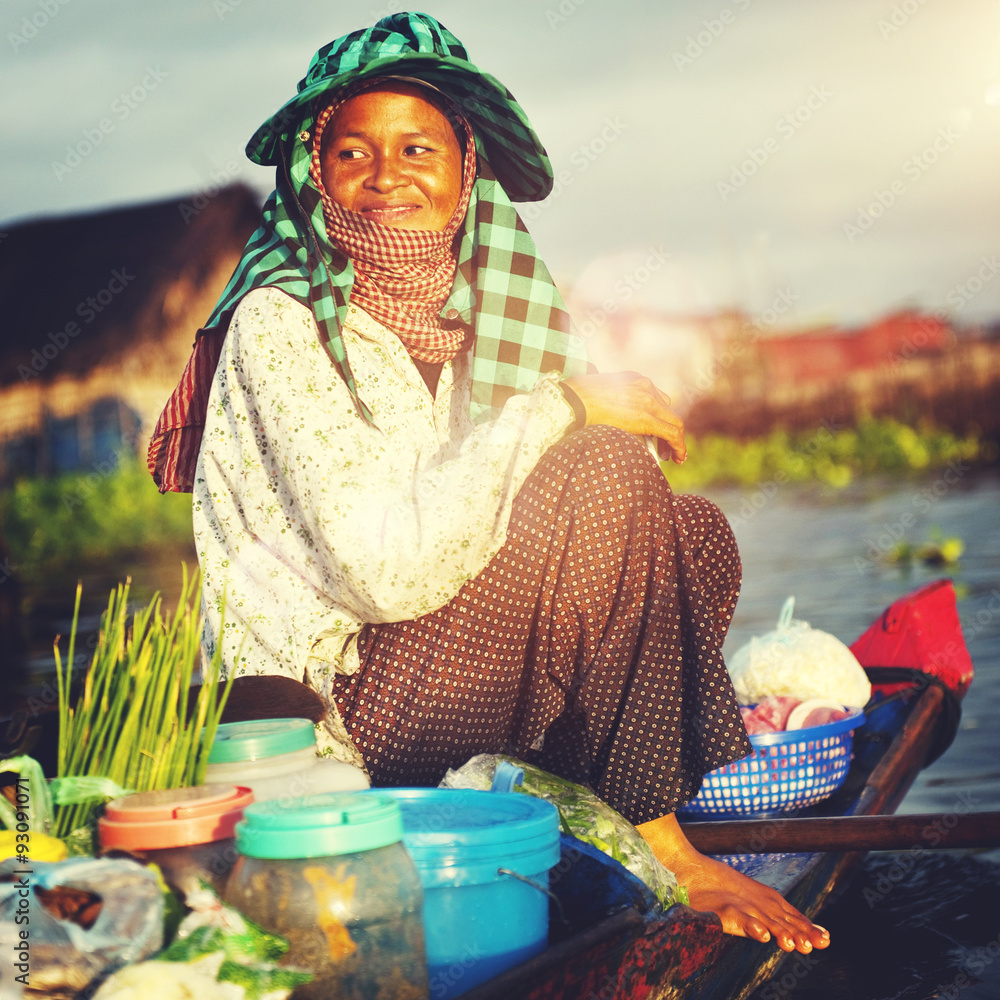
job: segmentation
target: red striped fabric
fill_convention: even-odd
[[[209,331],[199,330],[191,356],[178,384],[169,398],[154,430],[147,456],[148,469],[161,492],[192,492],[194,483],[195,473],[209,395],[224,342],[228,321],[224,325]],[[188,432],[190,428],[198,428],[200,433],[192,434]]]

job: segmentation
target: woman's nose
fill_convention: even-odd
[[[372,166],[372,170],[367,184],[377,191],[384,192],[409,184],[409,178],[405,168],[405,164],[397,157],[383,154],[375,157]]]

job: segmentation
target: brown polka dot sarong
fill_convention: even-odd
[[[338,678],[337,700],[347,728],[365,759],[375,786],[430,785],[478,752],[508,752],[576,782],[583,782],[635,824],[663,816],[695,796],[705,773],[751,752],[721,650],[740,589],[741,568],[735,540],[722,512],[703,497],[675,496],[639,438],[609,427],[589,427],[568,436],[545,454],[516,497],[505,545],[483,571],[444,608],[413,621],[365,627],[359,638],[361,668],[355,676]]]

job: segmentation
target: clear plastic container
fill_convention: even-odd
[[[168,884],[187,894],[198,889],[200,880],[207,881],[220,895],[237,857],[234,832],[245,808],[253,802],[253,793],[246,787],[213,784],[187,788],[158,790],[128,795],[107,804],[104,815],[98,820],[98,837],[102,850],[121,849],[138,855],[158,864]]]
[[[210,754],[204,782],[242,785],[251,788],[257,801],[299,798],[331,792],[361,790],[369,787],[369,780],[362,770],[344,762],[316,756],[316,732],[310,720],[298,718],[280,718],[265,720],[228,723],[218,726]]]
[[[239,857],[224,891],[226,901],[266,930],[284,937],[290,944],[282,963],[313,971],[313,981],[295,989],[296,1000],[369,1000],[378,996],[402,1000],[423,1000],[429,995],[422,918],[423,895],[416,868],[402,842],[402,822],[399,804],[385,796],[344,794],[323,795],[285,803],[272,800],[250,806],[235,833]]]

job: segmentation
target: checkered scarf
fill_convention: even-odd
[[[160,491],[191,491],[207,410],[208,398],[228,325],[241,298],[254,288],[274,286],[312,310],[332,362],[366,420],[372,414],[358,392],[340,332],[353,290],[355,273],[350,256],[327,235],[321,194],[310,176],[314,122],[312,101],[325,95],[324,105],[365,66],[357,52],[369,52],[383,74],[426,78],[465,110],[474,130],[478,171],[462,226],[452,287],[439,312],[457,318],[473,330],[471,417],[476,423],[493,418],[513,394],[530,390],[542,373],[555,370],[567,376],[586,372],[588,365],[582,341],[569,333],[569,315],[522,221],[492,170],[486,148],[502,148],[503,175],[522,198],[526,191],[547,191],[552,179],[547,159],[525,140],[523,112],[498,83],[511,127],[502,131],[503,117],[492,110],[487,121],[486,74],[473,77],[474,87],[458,92],[456,81],[470,62],[443,74],[430,71],[456,61],[457,40],[428,15],[398,14],[319,50],[296,98],[259,130],[248,147],[248,155],[261,162],[272,153],[277,157],[276,188],[264,204],[262,223],[248,243],[234,273],[205,326],[199,331],[190,359],[155,428],[146,460]],[[448,53],[421,59],[412,54],[419,45],[424,56],[440,53],[442,36],[447,40]],[[341,60],[349,57],[353,67],[347,74],[339,70]]]

